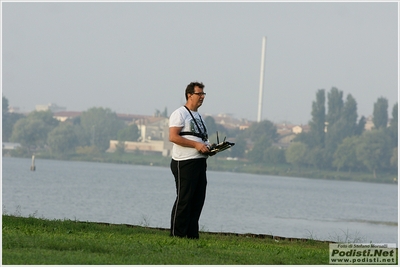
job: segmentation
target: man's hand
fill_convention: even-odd
[[[196,149],[199,153],[206,154],[210,152],[210,151],[206,144],[202,143],[203,142],[198,142],[184,138],[181,136],[179,134],[182,128],[183,127],[170,127],[169,134],[169,140],[172,142],[181,146],[188,147],[192,147]]]
[[[198,152],[204,154],[206,154],[210,152],[210,151],[207,145],[203,143],[197,142],[196,143],[195,147]]]

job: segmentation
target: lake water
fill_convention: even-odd
[[[398,243],[398,186],[393,184],[380,184],[356,182],[320,180],[313,179],[208,171],[208,183],[206,200],[200,220],[201,231],[264,234],[286,237],[309,238],[339,242],[357,242]],[[169,168],[161,167],[82,162],[76,162],[36,159],[36,171],[30,171],[31,160],[5,157],[2,161],[2,202],[3,214],[7,214],[52,219],[69,219],[83,221],[139,225],[152,227],[169,228],[170,214],[175,197],[174,179]]]

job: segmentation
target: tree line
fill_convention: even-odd
[[[64,157],[74,154],[90,154],[101,153],[108,149],[110,140],[136,141],[139,136],[139,130],[136,124],[126,125],[122,120],[118,118],[116,113],[112,111],[108,108],[96,107],[91,108],[83,112],[80,116],[73,119],[61,122],[56,119],[51,111],[34,111],[25,116],[21,114],[11,113],[8,112],[8,100],[3,95],[3,127],[2,131],[3,137],[3,142],[15,142],[20,143],[22,147],[18,152],[22,155],[27,155],[31,154],[35,151],[47,151],[55,156]]]
[[[343,97],[343,92],[334,87],[326,93],[324,89],[317,90],[316,100],[312,102],[311,119],[309,123],[310,131],[297,134],[286,150],[273,145],[279,141],[275,126],[269,120],[253,124],[249,129],[240,134],[237,138],[237,143],[254,143],[251,149],[245,154],[250,161],[266,164],[289,164],[296,168],[313,168],[318,170],[369,171],[377,179],[377,172],[397,172],[398,164],[398,103],[396,102],[392,109],[392,116],[390,120],[388,114],[388,100],[382,96],[378,98],[373,107],[373,128],[369,131],[365,131],[366,119],[363,115],[358,119],[356,99],[349,93],[344,102]],[[243,149],[237,152],[234,146],[231,151],[243,157]]]
[[[373,110],[373,130],[365,131],[366,118],[362,116],[358,119],[356,99],[350,94],[343,101],[343,92],[334,87],[327,94],[324,89],[319,89],[311,106],[311,119],[308,125],[310,130],[297,135],[286,149],[276,146],[280,137],[275,124],[268,120],[253,123],[248,129],[242,130],[237,129],[229,130],[219,124],[210,116],[205,118],[210,137],[215,143],[217,130],[220,137],[227,136],[235,142],[235,146],[218,156],[229,156],[239,158],[255,164],[282,165],[292,166],[300,171],[304,168],[313,168],[318,170],[357,171],[370,171],[376,179],[378,172],[397,172],[398,122],[397,101],[392,110],[392,116],[390,120],[388,114],[388,100],[383,97],[378,98]],[[91,154],[102,153],[108,149],[110,140],[129,141],[137,141],[140,136],[139,130],[135,122],[128,125],[118,118],[117,114],[108,108],[94,107],[85,111],[78,117],[62,122],[55,119],[51,111],[33,111],[26,116],[8,112],[8,99],[3,96],[2,123],[3,142],[15,142],[20,143],[22,147],[15,153],[22,155],[29,155],[36,151],[46,151],[56,157],[64,158],[76,154]],[[158,116],[168,117],[166,109],[162,113],[157,110]],[[124,152],[124,147],[120,145],[118,152]]]

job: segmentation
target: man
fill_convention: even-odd
[[[173,143],[172,154],[172,158],[170,166],[175,179],[177,195],[171,214],[171,226],[170,235],[195,239],[199,239],[199,220],[205,199],[207,179],[206,178],[206,170],[207,166],[206,161],[209,151],[209,145],[206,128],[203,120],[198,111],[204,100],[206,93],[204,93],[204,85],[199,82],[191,82],[185,90],[186,104],[173,112],[170,117],[169,124],[169,140]]]

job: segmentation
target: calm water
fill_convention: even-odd
[[[209,171],[206,202],[200,220],[200,226],[203,231],[266,234],[288,237],[308,238],[336,241],[398,243],[398,185],[334,181],[219,172]],[[2,158],[2,203],[3,213],[52,219],[70,219],[84,221],[143,225],[154,227],[169,228],[170,213],[175,197],[174,179],[169,168],[159,167],[80,162],[74,162],[36,159],[36,171],[30,171],[31,159]]]

